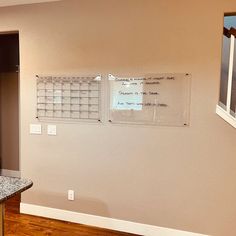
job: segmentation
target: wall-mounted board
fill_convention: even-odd
[[[77,77],[76,76],[72,77],[62,76],[63,77],[49,76],[36,76],[37,80],[37,118],[41,120],[45,119],[59,121],[57,120],[68,121],[84,120],[91,121],[100,121],[101,112],[100,109],[101,81],[101,76]]]
[[[189,125],[190,90],[190,75],[182,73],[163,74],[147,75],[135,77],[120,77],[109,74],[109,92],[110,96],[109,113],[109,121],[113,123],[120,123],[141,124],[154,125],[177,126],[185,126]]]

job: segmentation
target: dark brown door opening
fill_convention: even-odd
[[[12,33],[10,34],[0,34],[0,142],[1,174],[6,175],[14,176],[18,172],[20,168],[19,163],[19,78],[19,33]]]

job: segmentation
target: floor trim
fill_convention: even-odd
[[[9,0],[7,1],[0,1],[0,7],[10,6],[21,5],[27,4],[42,3],[50,2],[61,1],[59,0],[19,0],[21,1],[17,0]]]
[[[0,169],[0,175],[5,176],[11,177],[15,177],[19,178],[21,175],[20,171],[11,170],[5,169]]]
[[[149,236],[154,236],[158,235],[163,236],[203,236],[205,235],[190,232],[160,227],[151,225],[143,224],[127,221],[104,217],[75,212],[58,209],[41,206],[23,203],[21,203],[20,208],[20,212],[26,214],[39,216],[54,219],[66,221],[88,225],[103,228],[114,230],[142,235]]]

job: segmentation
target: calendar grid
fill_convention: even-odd
[[[37,117],[38,119],[65,120],[85,120],[100,121],[100,88],[101,78],[100,76],[84,77],[65,77],[43,76],[36,76],[37,80]]]

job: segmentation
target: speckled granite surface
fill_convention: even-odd
[[[0,176],[0,203],[1,203],[12,197],[17,194],[22,192],[29,188],[33,185],[33,182],[30,180],[25,179],[17,178],[10,177]]]

